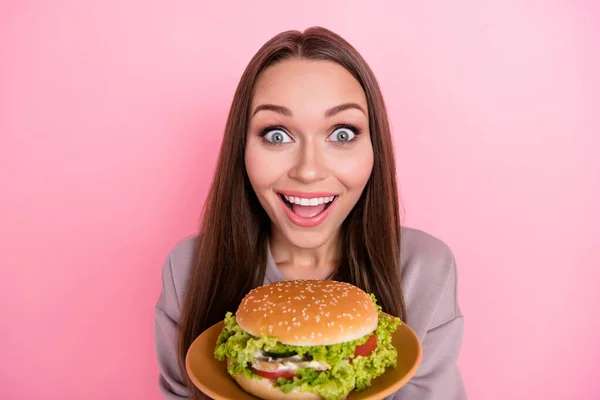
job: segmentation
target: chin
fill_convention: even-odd
[[[330,230],[317,231],[299,227],[292,227],[291,230],[288,226],[285,230],[281,230],[284,237],[295,247],[303,249],[315,249],[324,246],[332,237],[334,233]]]

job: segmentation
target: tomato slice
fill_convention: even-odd
[[[368,356],[377,346],[377,339],[376,334],[373,334],[364,344],[356,347],[355,350],[355,357],[358,356]]]
[[[287,379],[291,379],[295,376],[300,377],[299,375],[295,374],[291,371],[285,371],[271,372],[259,370],[260,369],[251,368],[254,373],[264,378],[272,380],[276,380],[281,377]]]

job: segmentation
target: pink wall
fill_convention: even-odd
[[[474,1],[406,2],[367,7],[365,2],[259,2],[133,1],[5,2],[0,6],[0,303],[0,399],[158,399],[153,338],[153,307],[160,288],[160,268],[173,243],[194,231],[215,161],[229,102],[244,65],[263,42],[281,30],[324,25],[342,34],[362,52],[379,76],[389,106],[397,148],[405,222],[439,236],[453,248],[459,261],[460,298],[467,325],[460,363],[472,399],[600,399],[598,364],[600,357],[597,286],[600,279],[600,94],[600,8],[592,2]]]

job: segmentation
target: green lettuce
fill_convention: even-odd
[[[256,376],[249,366],[253,361],[255,352],[262,349],[268,352],[279,353],[295,352],[301,357],[309,353],[315,361],[326,361],[333,368],[320,372],[310,368],[300,368],[295,373],[300,376],[290,379],[280,378],[273,384],[285,393],[296,389],[319,394],[324,400],[336,400],[343,399],[353,390],[359,391],[369,386],[372,380],[385,372],[386,368],[396,366],[397,350],[391,344],[392,334],[401,323],[400,318],[384,315],[380,316],[376,330],[377,340],[377,348],[367,356],[354,357],[355,348],[367,341],[371,334],[352,341],[337,344],[318,346],[293,346],[280,343],[276,338],[266,336],[256,337],[249,334],[240,328],[233,313],[227,312],[224,322],[224,327],[218,338],[214,354],[217,360],[223,361],[228,358],[232,361],[228,367],[228,373],[234,376],[242,372],[248,379]],[[381,308],[377,303],[375,296],[370,294],[379,315]]]

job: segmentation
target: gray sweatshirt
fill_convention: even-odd
[[[401,267],[408,318],[407,323],[415,332],[421,341],[423,348],[423,360],[415,376],[404,387],[384,400],[466,400],[467,396],[457,364],[457,360],[461,348],[464,324],[457,297],[457,273],[454,255],[447,245],[438,239],[422,231],[404,227],[402,232]],[[178,242],[168,256],[162,270],[162,289],[155,308],[155,342],[159,368],[158,387],[166,400],[187,399],[188,395],[179,372],[176,353],[176,333],[189,272],[192,263],[197,235]],[[269,251],[267,262],[265,283],[284,280]]]

